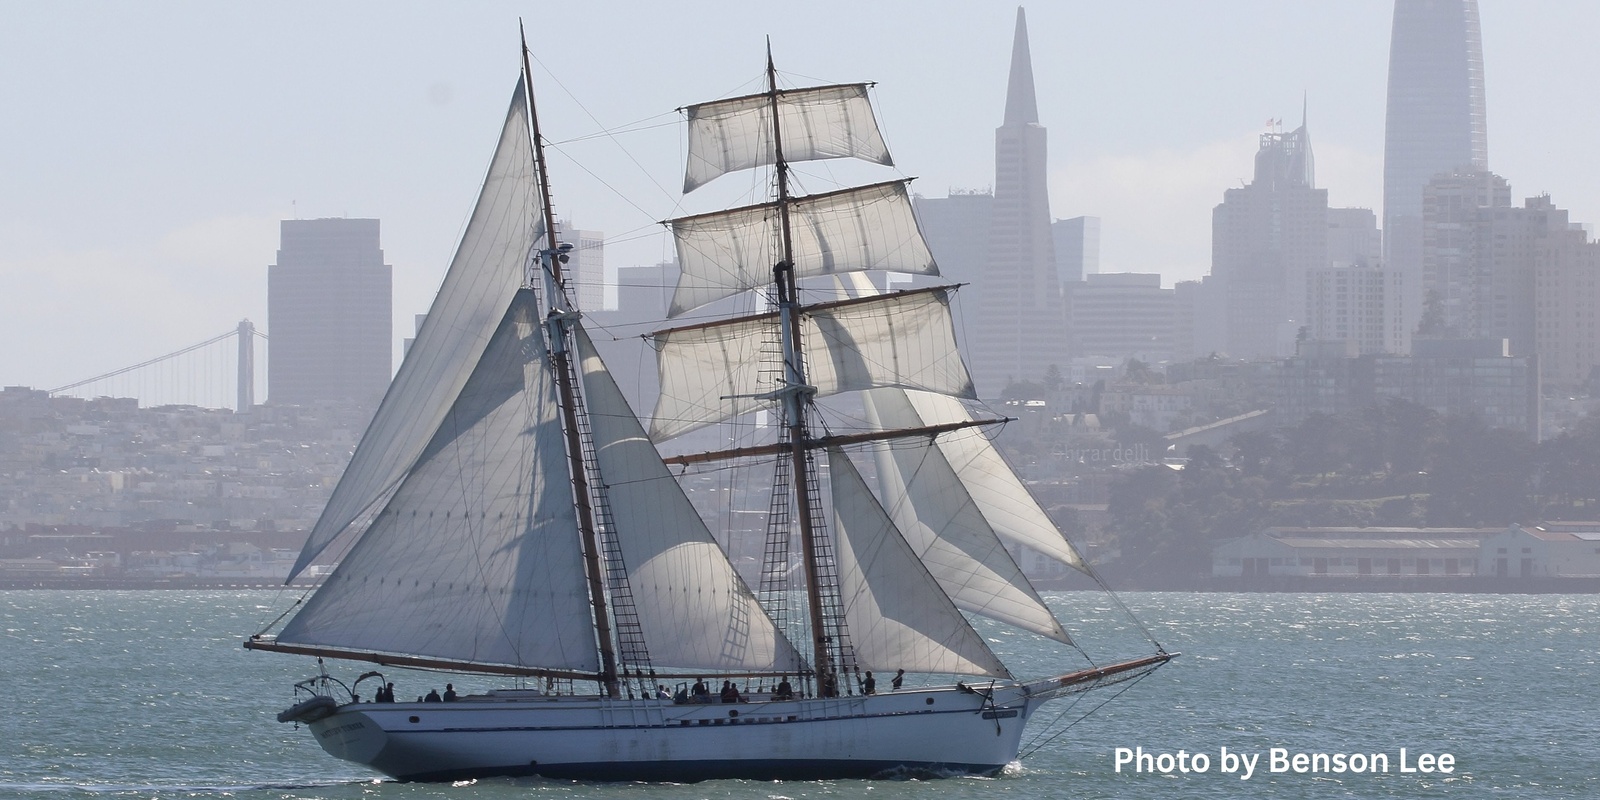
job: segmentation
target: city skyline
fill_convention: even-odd
[[[265,10],[177,4],[150,9],[37,6],[21,9],[0,42],[0,62],[25,79],[0,90],[16,118],[33,123],[9,131],[0,233],[0,337],[16,344],[0,362],[0,383],[50,388],[169,352],[248,319],[266,320],[266,274],[282,219],[346,216],[383,219],[387,259],[394,264],[396,331],[427,308],[486,163],[484,121],[500,115],[515,73],[514,3],[455,9],[289,5]],[[1051,215],[1102,218],[1102,271],[1160,272],[1167,284],[1204,275],[1209,265],[1210,211],[1226,189],[1247,179],[1262,119],[1293,117],[1306,97],[1329,204],[1381,209],[1384,110],[1392,2],[1315,4],[1231,3],[1221,11],[1161,3],[1028,6],[1041,125],[1051,130]],[[681,125],[671,110],[692,97],[734,93],[759,76],[762,37],[771,31],[780,72],[829,80],[876,80],[883,127],[916,191],[929,196],[993,184],[993,125],[1002,115],[1015,3],[886,4],[847,26],[828,20],[849,7],[824,4],[802,21],[758,9],[706,27],[720,7],[694,3],[667,9],[621,4],[545,10],[529,22],[541,108],[551,140],[556,210],[575,225],[607,233],[607,262],[622,267],[658,262],[670,250],[655,221],[679,212],[675,186]],[[1582,141],[1593,122],[1568,76],[1591,74],[1596,57],[1580,37],[1600,12],[1583,3],[1516,4],[1485,0],[1480,5],[1495,170],[1511,182],[1514,201],[1547,191],[1579,223],[1600,220],[1600,154]],[[602,128],[639,130],[579,142]]]

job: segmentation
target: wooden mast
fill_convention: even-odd
[[[569,347],[571,326],[579,314],[567,302],[562,266],[567,257],[558,243],[553,206],[551,202],[543,144],[534,99],[525,32],[519,19],[519,31],[522,35],[523,78],[536,162],[536,179],[540,192],[544,218],[546,248],[540,252],[541,264],[550,277],[551,288],[546,292],[549,311],[547,326],[550,354],[560,404],[584,560],[601,660],[601,674],[596,677],[610,697],[619,696],[616,660],[599,551],[599,545],[577,417],[574,377]]]
[[[809,450],[802,446],[809,438],[804,413],[806,401],[814,391],[807,384],[800,349],[800,325],[789,210],[788,167],[783,152],[776,74],[769,39],[767,45],[768,102],[772,117],[774,160],[783,257],[773,270],[779,304],[786,383],[783,394],[783,403],[790,442],[795,445],[790,452],[806,584],[806,593],[813,640],[813,659],[818,697],[835,696],[838,691],[829,632],[822,606],[819,561],[808,471]]]

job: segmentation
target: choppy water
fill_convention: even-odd
[[[894,782],[841,781],[786,783],[724,781],[685,785],[603,785],[534,780],[483,781],[463,786],[396,784],[323,754],[306,732],[273,720],[291,699],[290,684],[315,670],[309,659],[243,651],[239,641],[286,606],[277,592],[0,592],[0,674],[6,699],[0,719],[0,797],[52,800],[80,798],[635,798],[647,800],[690,798],[896,798],[1397,797],[1600,797],[1595,727],[1600,705],[1600,597],[1572,596],[1130,594],[1125,599],[1164,645],[1185,655],[1065,731],[1064,726],[1105,698],[1092,694],[1074,706],[1048,705],[1029,731],[1042,748],[1000,778]],[[1050,597],[1082,640],[1111,640],[1090,653],[1137,652],[1135,633],[1096,595],[1063,594]],[[1302,753],[1386,753],[1388,774],[1270,774],[1268,750],[1275,747]],[[1117,747],[1206,754],[1212,763],[1206,773],[1138,774],[1113,769]],[[1073,665],[1061,653],[988,628],[998,650],[1020,675]],[[1453,754],[1454,773],[1398,773],[1401,746],[1414,765],[1418,752]],[[1220,772],[1219,750],[1261,755],[1251,779]],[[403,694],[447,681],[480,689],[474,681],[416,673],[391,673]]]

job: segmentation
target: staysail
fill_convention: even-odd
[[[348,525],[373,507],[412,466],[457,398],[524,279],[532,249],[544,234],[535,180],[535,171],[523,80],[519,80],[476,206],[426,320],[291,571],[291,579],[312,562]]]
[[[1011,677],[1009,672],[942,590],[872,494],[844,451],[829,447],[828,460],[838,542],[839,588],[856,663],[862,669],[985,675]]]
[[[1009,544],[1030,549],[1085,574],[1091,573],[1086,562],[1064,537],[985,434],[972,430],[941,435],[935,442],[921,447],[936,447],[939,459],[953,471],[962,491],[982,517],[982,524]],[[969,422],[976,419],[961,401],[940,394],[877,388],[868,393],[866,412],[885,414],[874,424],[878,429],[935,426]],[[879,290],[862,274],[836,275],[836,287],[843,295],[856,298],[877,295]],[[920,502],[908,500],[924,519],[939,517],[933,506],[949,502],[947,496]],[[898,451],[895,460],[907,466],[896,468],[908,476],[926,457]],[[880,471],[896,466],[884,461],[884,451],[880,448],[879,463]],[[887,507],[901,509],[907,504],[885,497]],[[938,481],[928,483],[931,493],[942,495]],[[908,532],[911,528],[897,515],[896,520]]]
[[[597,671],[599,662],[556,399],[537,301],[531,291],[520,291],[515,296],[481,358],[477,358],[457,400],[447,408],[423,452],[386,505],[328,579],[277,637],[278,643],[430,657],[470,663]]]
[[[877,443],[878,483],[884,506],[919,557],[958,607],[1067,643],[1070,639],[983,516],[982,511],[932,438]],[[878,429],[914,428],[922,425],[903,389],[885,388],[866,392],[865,407],[868,422]]]
[[[939,437],[937,446],[988,524],[1001,539],[1009,543],[1030,548],[1086,575],[1091,572],[1081,554],[1066,540],[989,439],[978,431],[965,431]],[[963,404],[951,398],[925,392],[912,391],[904,393],[921,425],[935,425],[967,421],[973,418]]]
[[[874,119],[865,84],[848,84],[789,90],[776,90],[779,122],[784,133],[784,159],[798,161],[850,157],[891,166],[892,160]],[[725,173],[774,164],[774,138],[772,134],[771,97],[765,93],[696,104],[685,109],[688,122],[688,150],[684,188],[685,194]]]
[[[919,274],[937,274],[937,268],[917,224],[904,179],[789,200],[791,250],[797,279],[865,270],[882,270]],[[723,298],[772,284],[772,265],[782,259],[780,224],[775,202],[671,220],[681,273],[668,314],[671,318]]]
[[[747,588],[660,457],[580,324],[575,332],[583,370],[584,391],[600,475],[634,599],[653,665],[689,669],[799,671],[800,657]]]
[[[898,386],[971,398],[975,396],[972,382],[957,350],[946,291],[943,287],[807,307],[800,322],[807,379],[817,396],[884,386]],[[779,314],[764,314],[722,322],[663,331],[654,335],[662,389],[651,421],[650,438],[661,441],[704,426],[769,406],[778,387],[766,348],[779,337]]]

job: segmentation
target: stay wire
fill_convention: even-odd
[[[1020,759],[1030,757],[1058,738],[1080,722],[1096,713],[1102,708],[1154,672],[1153,668],[1130,680],[1122,682],[1122,687],[1100,703],[1071,722],[1055,733],[1031,746],[1027,751],[1019,754]],[[1074,708],[1080,701],[1075,701],[1064,709],[1049,725],[1053,725]]]
[[[616,137],[614,130],[606,128],[601,122],[559,78],[556,74],[535,55],[530,53],[531,57],[569,98],[602,130],[585,138],[596,138],[604,136],[610,139],[619,149],[667,199],[674,202],[674,208],[681,203],[681,198],[677,198],[660,183]],[[649,218],[654,216],[634,202],[616,188],[575,159],[570,153],[549,141],[545,142],[556,148],[611,191]]]

